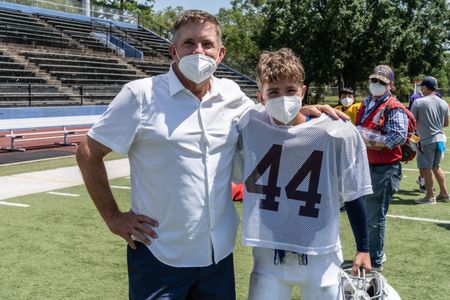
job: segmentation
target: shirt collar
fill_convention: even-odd
[[[168,80],[170,96],[173,96],[179,92],[186,89],[180,81],[173,70],[173,66],[174,62],[171,63],[168,75]]]
[[[211,80],[210,91],[209,91],[211,96],[214,96],[219,94],[222,96],[226,95],[221,87],[223,86],[219,83],[219,79],[213,76],[211,76]]]
[[[380,97],[375,100],[375,103],[380,103],[385,101],[389,98],[391,94],[389,93],[386,94]],[[370,102],[371,101],[373,97],[371,96],[369,96],[365,98],[364,103],[366,107],[367,107]]]
[[[172,62],[168,73],[168,80],[169,86],[170,96],[172,96],[183,90],[188,90],[181,82],[176,75],[173,69],[173,66],[174,62]],[[226,95],[221,86],[216,77],[212,76],[211,77],[210,84],[210,89],[207,94],[211,97],[219,94],[222,96]]]

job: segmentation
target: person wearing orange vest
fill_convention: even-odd
[[[391,92],[394,86],[394,73],[388,65],[380,65],[375,67],[374,71],[369,77],[369,88],[371,95],[365,98],[357,115],[356,124],[366,144],[370,169],[371,178],[374,194],[366,195],[365,200],[369,231],[369,242],[371,262],[374,270],[381,271],[385,260],[384,250],[386,222],[386,217],[390,201],[394,193],[399,190],[402,174],[400,161],[402,154],[400,146],[406,141],[408,126],[408,116],[403,110],[403,106]]]

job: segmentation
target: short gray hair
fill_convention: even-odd
[[[197,24],[210,23],[216,26],[216,30],[217,40],[220,45],[222,44],[221,32],[220,25],[216,17],[204,11],[200,10],[187,10],[178,18],[173,27],[172,33],[173,35],[173,42],[175,43],[177,38],[177,34],[180,28],[185,25],[193,23]]]

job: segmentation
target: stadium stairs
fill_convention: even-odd
[[[43,106],[52,105],[67,105],[74,104],[71,98],[72,92],[65,89],[60,83],[50,79],[48,74],[29,64],[25,60],[21,59],[16,55],[14,55],[15,49],[9,48],[8,50],[0,49],[0,107],[26,106],[30,106],[30,103],[38,103]],[[7,55],[7,51],[11,56]]]
[[[132,80],[164,73],[169,69],[171,60],[168,50],[169,41],[142,27],[136,28],[120,27],[109,21],[95,20],[87,21],[74,18],[21,12],[0,7],[0,107],[108,104],[120,90],[123,84]],[[218,78],[228,78],[235,81],[251,97],[255,99],[256,83],[247,77],[221,64],[215,74]],[[124,45],[135,52],[144,56],[139,59],[135,57],[123,57],[125,52],[121,49]],[[111,43],[110,37],[115,37]]]

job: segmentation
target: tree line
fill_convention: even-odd
[[[227,49],[226,64],[242,73],[253,76],[256,64],[262,51],[289,47],[301,58],[306,70],[306,83],[320,88],[329,85],[341,87],[346,86],[365,93],[368,76],[376,64],[388,64],[394,69],[396,77],[396,94],[402,101],[406,101],[413,88],[412,82],[428,75],[436,77],[443,92],[449,94],[450,84],[450,2],[445,0],[260,0],[232,0],[230,9],[220,8],[217,17],[222,26],[224,44]],[[183,7],[169,7],[156,13],[153,9],[153,0],[141,1],[108,1],[115,6],[137,11],[140,15],[140,24],[151,28],[156,25],[169,28],[183,11]],[[108,0],[103,0],[96,3],[105,4]]]

